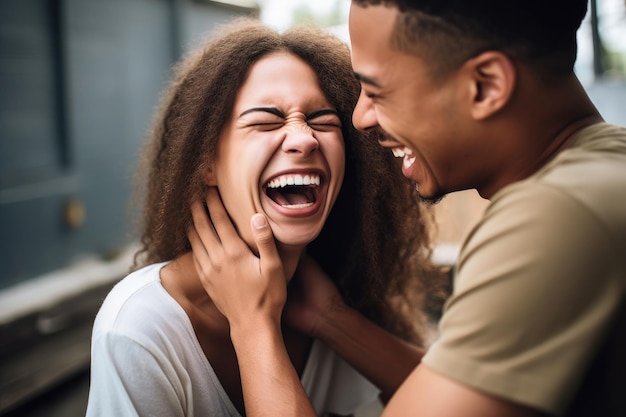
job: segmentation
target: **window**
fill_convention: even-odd
[[[601,79],[613,79],[626,80],[626,0],[590,0],[588,13],[582,24],[578,34],[579,52],[575,69],[581,80],[585,85]]]

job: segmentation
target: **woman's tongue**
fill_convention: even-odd
[[[284,207],[304,207],[312,204],[312,200],[308,193],[304,192],[289,192],[284,190],[281,192],[274,190],[268,190],[268,196],[274,201],[278,204]]]

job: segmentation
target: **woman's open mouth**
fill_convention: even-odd
[[[320,194],[324,181],[323,176],[316,172],[310,172],[302,173],[283,173],[272,178],[264,185],[265,195],[277,205],[285,210],[294,210],[304,214],[315,207],[320,199]]]

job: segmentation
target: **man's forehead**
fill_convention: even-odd
[[[362,41],[370,41],[378,39],[380,41],[388,41],[391,37],[398,11],[396,8],[387,6],[379,5],[362,7],[352,3],[349,14],[348,25],[351,42],[358,44]]]
[[[390,48],[391,38],[395,22],[396,11],[387,7],[377,6],[360,7],[353,4],[350,10],[349,22],[349,28],[350,38],[353,60],[368,60],[369,58],[381,56],[390,53]]]
[[[382,88],[382,77],[390,72],[389,66],[396,62],[398,52],[390,47],[395,21],[397,14],[397,9],[381,5],[362,7],[352,3],[349,19],[349,26],[352,55],[352,64],[355,76],[364,85],[368,85],[375,88]]]

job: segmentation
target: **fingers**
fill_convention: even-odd
[[[199,256],[202,252],[206,254],[210,253],[220,246],[220,240],[203,206],[200,202],[194,202],[191,207],[192,219],[193,217],[194,233],[196,238],[196,246],[191,245],[195,254]],[[192,243],[190,237],[190,243]]]
[[[196,270],[201,279],[209,273],[205,270],[205,266],[208,266],[210,262],[210,259],[205,247],[196,231],[193,227],[189,229],[187,236],[192,249],[192,256]]]
[[[202,269],[207,269],[210,263],[214,269],[220,269],[220,259],[226,256],[233,257],[249,251],[245,242],[241,239],[225,209],[216,187],[210,187],[205,198],[210,215],[210,219],[201,203],[192,204],[192,213],[194,228],[187,233],[193,250],[195,259]],[[257,213],[251,217],[251,226],[252,234],[259,252],[261,273],[272,275],[276,270],[282,272],[282,263],[277,250],[272,231],[264,215]]]
[[[281,260],[278,253],[273,235],[266,218],[263,214],[257,213],[251,217],[251,230],[259,252],[261,272],[270,273],[282,267]]]
[[[210,216],[210,220],[216,233],[217,238],[226,244],[231,244],[242,243],[240,238],[222,202],[218,191],[216,187],[210,187],[207,193],[206,198],[207,205]],[[212,248],[206,248],[210,250]]]

